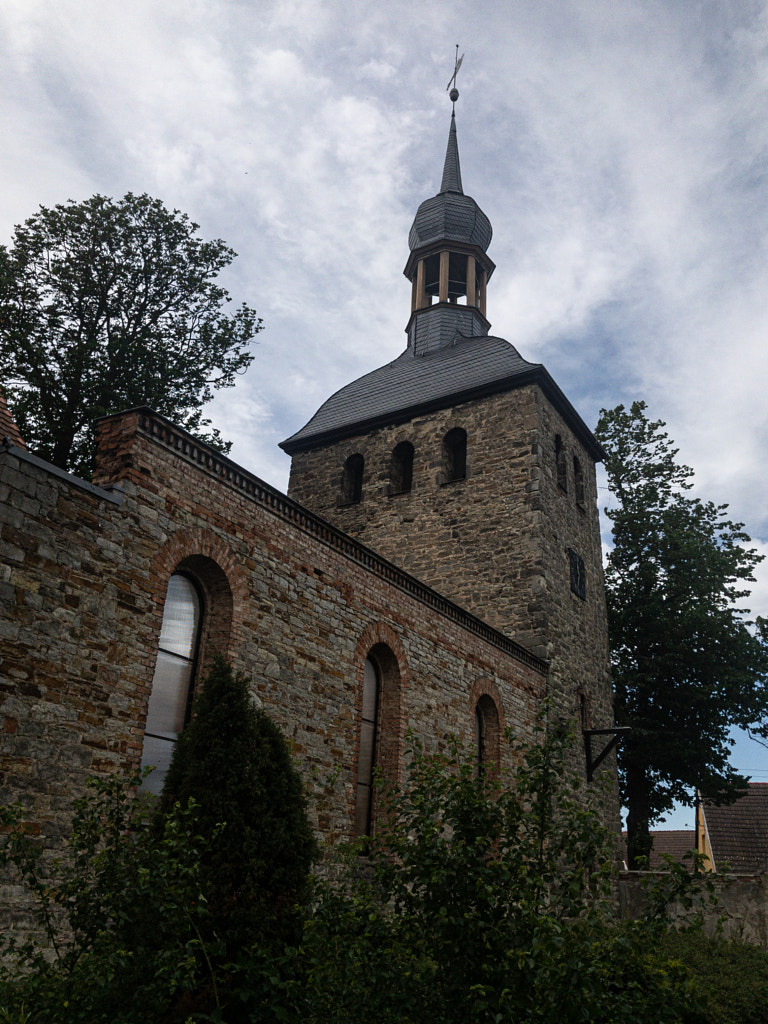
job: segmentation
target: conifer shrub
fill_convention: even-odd
[[[191,721],[177,741],[163,791],[161,807],[166,814],[178,802],[183,808],[191,798],[197,806],[197,826],[204,835],[216,835],[200,862],[201,884],[209,906],[206,927],[217,935],[230,957],[251,946],[276,947],[298,943],[302,927],[302,909],[308,894],[309,871],[318,848],[307,815],[301,778],[279,727],[253,703],[245,677],[234,673],[230,665],[218,654],[195,699]]]

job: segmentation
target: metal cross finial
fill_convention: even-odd
[[[456,78],[464,58],[464,54],[459,57],[458,52],[459,48],[459,44],[456,44],[456,54],[454,72],[445,90],[450,90],[449,95],[455,111],[455,102],[459,97],[459,93],[456,84]]]

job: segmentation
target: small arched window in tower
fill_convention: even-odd
[[[478,700],[475,711],[476,769],[478,777],[483,777],[489,773],[497,771],[499,766],[500,727],[498,710],[492,698],[485,693]]]
[[[467,459],[467,432],[461,428],[453,428],[445,436],[443,440],[444,483],[466,479]]]
[[[573,461],[574,478],[575,500],[578,505],[584,506],[584,477],[581,463],[578,457],[574,456]]]
[[[394,494],[410,492],[412,485],[414,446],[409,442],[405,441],[399,443],[392,452],[390,475],[390,493]]]
[[[339,504],[342,506],[355,504],[360,502],[362,497],[362,490],[364,466],[364,457],[357,453],[350,456],[345,463],[342,477],[341,492]]]
[[[557,480],[558,486],[565,492],[567,492],[567,475],[566,456],[562,441],[561,435],[557,434],[555,438],[555,451]]]
[[[377,762],[377,743],[380,678],[378,667],[370,657],[365,660],[364,673],[356,793],[355,816],[355,834],[359,836],[364,835],[371,835],[372,821],[374,770]]]
[[[156,768],[144,782],[142,788],[149,792],[160,794],[170,762],[175,741],[189,718],[195,661],[199,640],[202,615],[202,599],[196,586],[190,578],[180,573],[174,573],[169,580],[158,646],[158,654],[149,701],[142,753],[142,768],[151,764]]]

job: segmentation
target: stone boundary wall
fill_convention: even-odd
[[[756,875],[712,875],[716,888],[718,907],[705,910],[704,925],[705,934],[715,936],[720,926],[723,937],[743,941],[760,947],[768,951],[768,872]],[[640,916],[646,905],[643,881],[655,873],[634,871],[621,873],[619,879],[619,892],[621,913],[623,917],[631,919]]]

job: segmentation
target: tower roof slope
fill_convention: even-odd
[[[494,336],[460,338],[452,345],[417,357],[409,348],[395,360],[355,380],[332,395],[303,428],[279,445],[289,454],[360,433],[382,425],[408,421],[416,416],[487,395],[511,390],[532,383],[539,384],[595,459],[602,459],[603,452],[590,431],[543,365],[526,361],[509,342]]]

